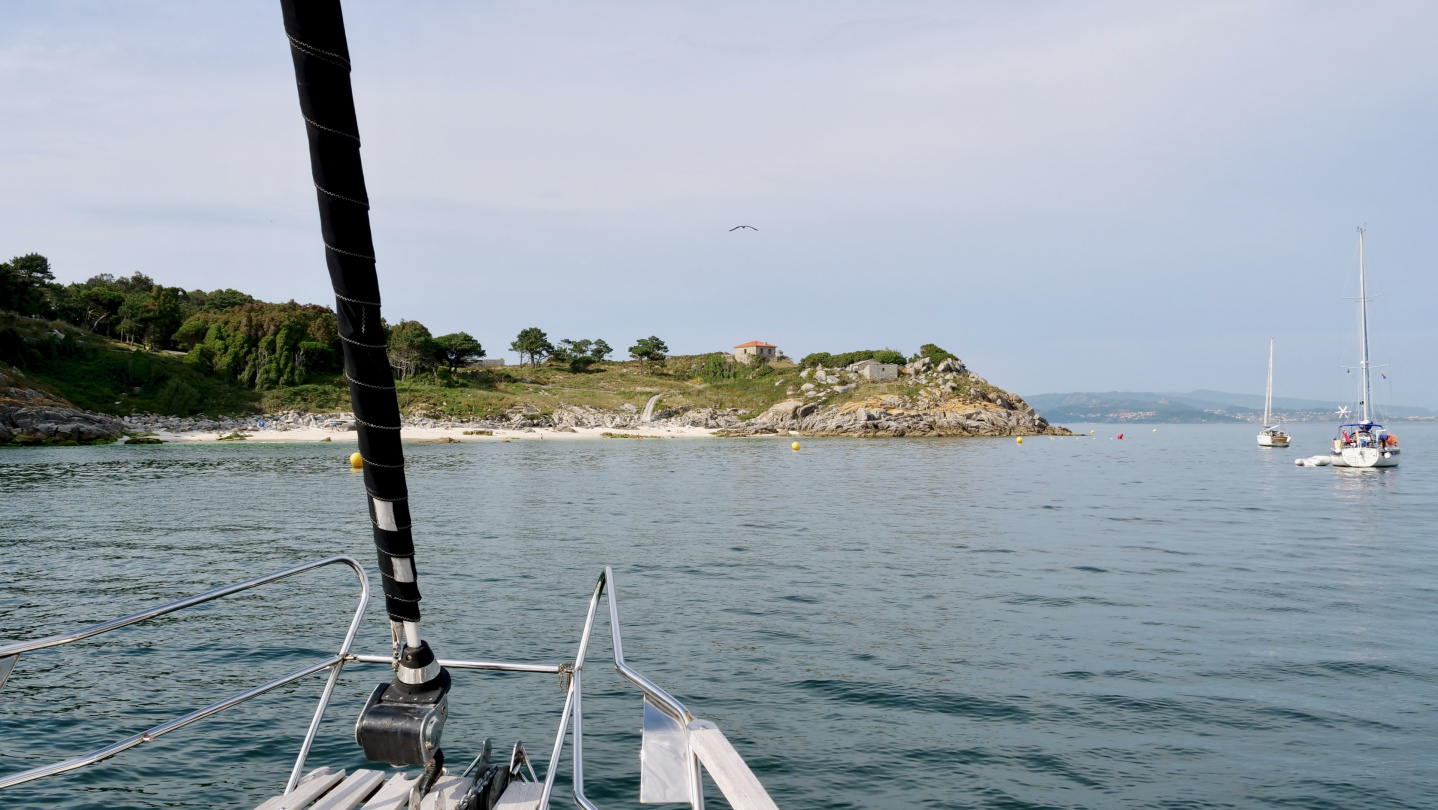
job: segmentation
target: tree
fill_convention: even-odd
[[[81,315],[85,326],[93,332],[109,332],[109,326],[118,319],[119,310],[125,299],[123,294],[110,287],[86,285],[84,286],[72,285],[83,308]]]
[[[433,367],[439,357],[436,342],[427,328],[417,321],[403,320],[389,329],[387,342],[389,359],[392,367],[399,371],[401,381],[422,369]]]
[[[40,254],[33,253],[13,258],[10,262],[0,264],[0,309],[12,310],[28,316],[48,315],[49,304],[45,293],[52,284],[54,277],[47,258]]]
[[[603,340],[574,340],[564,339],[553,351],[551,356],[561,362],[566,363],[572,373],[581,373],[595,363],[603,361],[612,352],[612,348]]]
[[[338,368],[341,353],[336,316],[329,308],[317,305],[275,304],[257,302],[223,310],[202,309],[192,314],[171,338],[182,348],[189,348],[184,363],[204,372],[231,379],[260,390],[304,383],[309,372]]]
[[[127,294],[117,312],[121,320],[117,330],[129,341],[142,343],[148,348],[159,348],[169,345],[172,338],[183,322],[185,297],[183,289],[153,285],[146,291]]]
[[[458,332],[441,336],[434,339],[437,349],[438,358],[452,372],[457,368],[468,364],[485,356],[485,351],[477,340],[465,332]]]
[[[521,365],[525,362],[525,357],[528,356],[531,366],[537,366],[539,360],[553,352],[554,348],[543,331],[536,327],[532,327],[522,330],[509,348],[520,355]]]
[[[256,299],[245,293],[232,289],[225,288],[213,291],[204,297],[203,304],[204,309],[223,310],[246,304],[254,303]]]
[[[110,274],[98,274],[85,282],[86,286],[103,286],[113,288],[126,295],[138,292],[144,292],[150,290],[155,284],[154,280],[142,273],[137,272],[128,278],[122,277],[118,278]]]
[[[641,368],[641,373],[644,373],[647,361],[663,363],[667,356],[668,348],[666,344],[656,336],[652,336],[645,338],[641,338],[628,350],[631,357],[639,361]]]

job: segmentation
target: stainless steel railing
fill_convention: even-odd
[[[348,565],[357,575],[361,589],[359,601],[343,641],[336,655],[249,690],[81,756],[34,768],[0,778],[0,789],[93,764],[266,693],[276,688],[327,669],[330,673],[293,768],[286,791],[291,790],[299,776],[344,663],[354,658],[348,654],[369,599],[369,585],[363,569],[357,561],[347,555],[336,555],[261,576],[73,631],[30,641],[0,646],[0,671],[9,674],[22,653],[65,645],[326,566],[337,564]],[[6,678],[0,677],[0,689]]]
[[[694,810],[703,810],[702,782],[699,777],[699,764],[688,744],[688,724],[695,719],[683,704],[626,663],[624,659],[613,573],[611,568],[606,566],[593,591],[576,657],[572,667],[572,674],[538,809],[547,810],[571,714],[573,718],[573,789],[576,803],[586,810],[599,810],[584,794],[583,785],[582,681],[584,664],[590,637],[592,633],[600,598],[607,589],[612,642],[615,665],[620,675],[640,689],[659,709],[679,723],[685,730],[684,748],[688,764],[689,803]]]
[[[358,576],[361,588],[359,602],[338,652],[333,656],[90,753],[0,778],[0,789],[93,764],[266,693],[284,685],[328,669],[329,674],[284,791],[290,794],[298,781],[343,666],[348,663],[393,665],[393,656],[350,653],[350,649],[369,599],[369,585],[362,566],[350,556],[336,555],[258,577],[74,631],[31,641],[0,646],[0,689],[22,653],[68,644],[333,564],[347,564]],[[575,803],[585,810],[599,810],[584,794],[582,691],[584,665],[601,598],[607,590],[610,626],[615,666],[621,676],[639,689],[655,708],[679,724],[689,803],[693,810],[704,810],[700,758],[691,742],[691,733],[719,733],[710,722],[696,719],[683,704],[624,661],[613,569],[606,566],[592,593],[576,657],[572,665],[558,665],[469,660],[439,660],[440,665],[452,670],[476,670],[569,675],[566,696],[538,807],[547,810],[571,719],[573,726],[573,787]],[[762,795],[763,789],[739,759],[738,766]],[[773,807],[765,793],[763,803],[744,806]],[[732,795],[730,804],[741,807]],[[738,760],[730,748],[730,760]]]

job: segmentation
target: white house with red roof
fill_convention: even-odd
[[[759,361],[775,361],[781,356],[777,346],[758,340],[734,346],[734,358],[737,362],[749,364]]]

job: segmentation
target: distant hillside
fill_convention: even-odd
[[[1105,393],[1066,393],[1033,395],[1025,398],[1029,403],[1052,422],[1142,422],[1165,423],[1199,423],[1214,422],[1231,423],[1245,421],[1233,415],[1212,411],[1159,394],[1132,392],[1109,392]]]
[[[1262,421],[1263,395],[1243,394],[1205,390],[1196,390],[1185,393],[1123,392],[1084,392],[1039,394],[1026,397],[1027,401],[1051,420],[1058,422],[1231,423]],[[1280,422],[1333,421],[1341,405],[1337,402],[1280,397],[1274,399],[1275,419]],[[1384,419],[1399,421],[1422,421],[1438,419],[1438,412],[1423,408],[1399,406],[1380,410]]]

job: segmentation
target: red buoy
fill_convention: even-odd
[[[1124,436],[1125,435],[1121,433],[1116,437],[1120,440],[1122,440]]]

